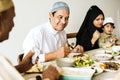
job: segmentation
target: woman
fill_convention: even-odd
[[[77,32],[76,41],[76,45],[80,45],[83,46],[83,50],[86,51],[98,48],[98,39],[100,36],[101,29],[104,19],[104,14],[101,9],[100,9],[95,5],[94,5],[90,7],[82,24],[80,28],[78,34]]]

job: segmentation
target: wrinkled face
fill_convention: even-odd
[[[100,16],[99,14],[93,22],[94,26],[98,27],[96,28],[101,28],[103,24],[104,18],[102,14],[100,14]]]
[[[112,33],[114,29],[113,26],[112,26],[108,23],[107,23],[102,30],[103,30],[103,32],[107,34],[111,34]]]
[[[12,29],[14,25],[13,19],[15,16],[14,7],[11,8],[1,13],[0,14],[0,42],[1,42],[9,38],[9,33]]]
[[[54,13],[54,16],[50,11],[49,17],[50,15],[50,20],[52,25],[55,30],[60,31],[65,30],[63,29],[67,26],[69,17],[69,11],[64,9],[63,10],[59,10]]]

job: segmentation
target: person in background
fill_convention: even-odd
[[[15,16],[15,12],[14,5],[12,1],[13,0],[0,0],[0,42],[2,42],[8,39],[9,38],[9,34],[12,29],[14,25],[13,19]],[[15,66],[15,67],[20,73],[21,71],[21,73],[26,71],[32,67],[33,65],[31,61],[31,57],[35,54],[34,53],[30,51],[29,51],[27,56],[26,54],[26,57],[20,62],[21,63]],[[0,56],[2,56],[1,54]],[[5,75],[7,75],[6,73]]]
[[[81,45],[82,46],[84,51],[86,51],[94,49],[99,48],[98,43],[98,39],[100,36],[101,28],[103,24],[104,18],[104,14],[102,10],[98,7],[95,5],[94,5],[90,7],[88,11],[82,24],[77,34],[76,39],[76,45]]]
[[[67,25],[69,20],[70,10],[68,5],[64,2],[58,1],[60,2],[55,2],[52,7],[52,8],[49,13],[49,18],[48,22],[45,23],[41,25],[39,25],[31,30],[28,34],[23,43],[24,56],[28,55],[27,54],[30,50],[34,50],[35,54],[33,58],[33,60],[36,60],[36,58],[40,58],[38,60],[38,64],[39,62],[43,62],[57,59],[58,58],[62,58],[67,56],[70,52],[70,50],[67,44],[67,39],[65,30],[64,30]],[[34,64],[34,61],[33,62]]]
[[[110,17],[106,17],[108,18],[105,18],[102,29],[103,31],[100,36],[98,43],[99,43],[99,47],[100,47],[104,48],[108,46],[108,47],[111,46],[116,45],[120,45],[120,39],[119,41],[114,33],[113,35],[113,31],[115,28],[113,19]]]

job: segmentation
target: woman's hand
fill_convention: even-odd
[[[70,52],[77,53],[78,52],[83,53],[84,51],[84,50],[83,46],[79,45],[78,45]]]
[[[99,39],[100,35],[100,32],[96,30],[93,34],[93,36],[91,40],[92,46],[94,46],[95,42]]]

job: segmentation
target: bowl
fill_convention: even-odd
[[[111,53],[115,56],[116,56],[120,54],[120,46],[113,46],[112,49],[113,52]]]
[[[59,58],[55,60],[57,61],[56,62],[59,67],[69,67],[73,66],[73,62],[74,62],[73,58]]]
[[[120,46],[112,46],[112,50],[115,51],[120,51]]]
[[[96,60],[103,61],[111,59],[113,56],[109,54],[95,54],[94,56]]]
[[[61,80],[91,80],[92,77],[95,71],[95,70],[92,69],[87,67],[78,68],[68,67],[63,67],[62,69],[63,71],[61,73]]]

